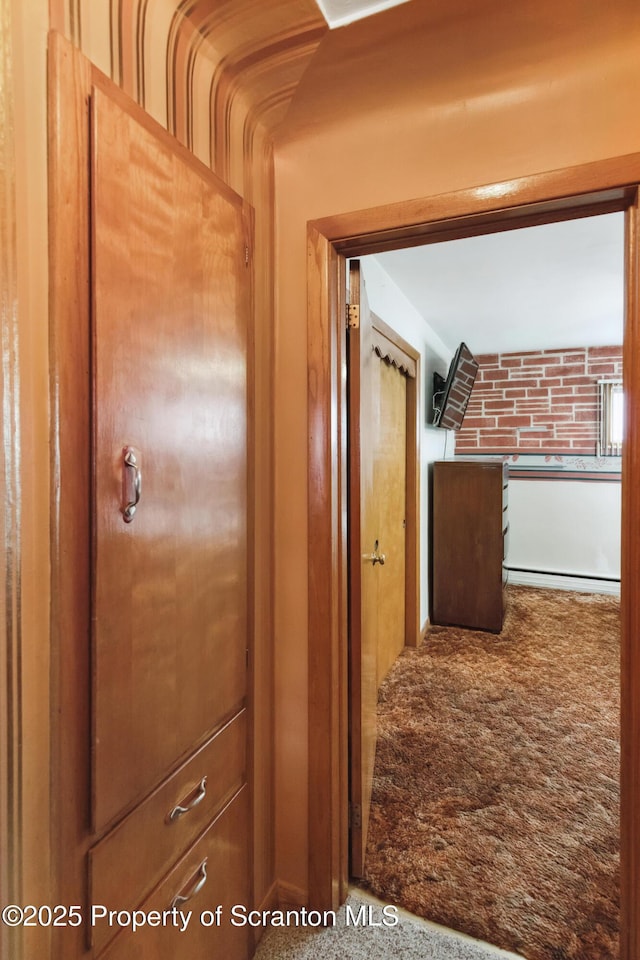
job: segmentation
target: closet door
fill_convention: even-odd
[[[189,160],[99,88],[92,95],[91,242],[92,246],[93,454],[92,803],[94,832],[99,833],[131,809],[183,760],[245,706],[247,659],[247,399],[246,366],[249,281],[241,200],[197,162]]]

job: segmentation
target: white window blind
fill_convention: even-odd
[[[624,406],[623,383],[619,380],[599,381],[599,429],[598,456],[620,456],[622,452],[624,421]]]

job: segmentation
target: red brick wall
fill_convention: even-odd
[[[622,378],[622,346],[611,346],[521,353],[478,355],[479,369],[462,428],[456,436],[456,453],[482,452],[487,453],[538,452],[595,455],[598,430],[598,379]]]

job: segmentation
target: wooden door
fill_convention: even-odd
[[[349,687],[350,779],[350,869],[352,877],[363,877],[376,748],[376,718],[378,686],[407,642],[416,644],[417,564],[417,482],[418,460],[416,441],[417,365],[418,354],[370,310],[358,261],[350,261],[350,318],[348,342],[349,412]]]
[[[377,609],[378,629],[376,677],[378,687],[405,646],[405,591],[407,506],[406,487],[407,461],[407,380],[402,370],[387,360],[386,337],[374,328],[374,351],[378,362],[373,364],[374,386],[373,425],[374,436],[373,459],[374,466],[373,505],[377,520],[376,525],[380,552],[385,558],[384,566],[377,573]]]
[[[350,327],[348,344],[349,408],[349,529],[350,733],[350,805],[351,815],[350,848],[351,874],[356,877],[363,875],[376,743],[378,610],[377,595],[381,564],[373,561],[378,548],[378,520],[374,494],[374,378],[379,361],[373,350],[371,316],[358,261],[352,261],[350,268],[350,306],[359,310],[359,320]]]
[[[247,686],[247,450],[246,350],[249,275],[245,263],[245,236],[241,201],[195,161],[191,163],[99,89],[92,93],[93,442],[93,575],[92,798],[94,828],[97,833],[128,810],[182,760],[244,706]]]

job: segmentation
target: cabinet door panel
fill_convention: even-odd
[[[199,165],[190,163],[98,89],[92,95],[93,401],[94,452],[93,663],[93,827],[102,828],[154,787],[167,772],[243,704],[246,690],[247,605],[246,506],[246,341],[249,298],[241,201]],[[137,470],[141,471],[140,500],[129,523],[123,509],[136,498]],[[125,451],[134,452],[136,465],[124,464]]]

